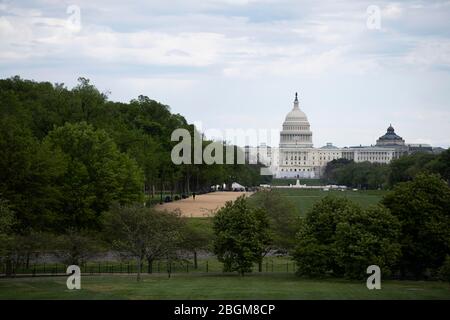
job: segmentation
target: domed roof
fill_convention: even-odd
[[[296,92],[293,109],[287,114],[284,122],[283,123],[283,128],[280,134],[280,148],[313,148],[312,137],[312,133],[310,129],[310,125],[307,118],[305,114],[299,107],[298,95]]]
[[[394,128],[390,125],[387,130],[386,134],[385,134],[378,139],[380,140],[402,140],[402,138],[396,134]]]
[[[285,121],[307,121],[307,119],[306,114],[297,107],[293,107],[295,108],[289,112],[286,116]]]
[[[299,105],[297,93],[296,93],[294,102],[294,106],[292,110],[286,115],[285,122],[303,122],[308,121],[307,118],[306,114],[302,111],[300,110]]]
[[[403,146],[405,145],[405,141],[401,137],[396,134],[394,128],[390,125],[387,130],[387,132],[376,141],[376,146],[386,147],[387,146],[392,146],[396,147],[399,146]]]

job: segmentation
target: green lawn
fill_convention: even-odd
[[[328,195],[333,195],[339,197],[345,197],[364,207],[367,207],[371,205],[376,205],[387,192],[382,190],[354,191],[349,190],[347,191],[341,191],[333,190],[327,191],[312,189],[273,189],[274,192],[279,192],[282,196],[291,201],[298,206],[302,215],[304,215],[308,210],[312,208],[313,204],[322,198]]]
[[[382,290],[368,290],[365,285],[365,280],[360,282],[334,279],[326,280],[308,280],[299,278],[291,274],[252,274],[242,278],[236,275],[178,274],[173,274],[170,279],[165,275],[144,275],[142,282],[136,283],[134,275],[82,276],[81,290],[67,290],[65,277],[26,278],[0,279],[0,299],[450,299],[450,288],[449,284],[438,282],[406,281],[382,281]]]

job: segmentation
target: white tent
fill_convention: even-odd
[[[236,182],[233,182],[231,186],[232,190],[245,190],[245,187],[240,184]]]

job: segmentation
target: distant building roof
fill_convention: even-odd
[[[410,147],[421,148],[429,148],[432,146],[429,144],[425,144],[426,143],[422,144],[406,144]]]
[[[326,143],[326,145],[321,147],[320,149],[337,149],[339,148],[335,146],[331,143]]]
[[[391,124],[388,128],[386,133],[378,139],[381,141],[391,140],[392,141],[399,140],[403,140],[402,137],[398,136],[395,132],[395,131]]]

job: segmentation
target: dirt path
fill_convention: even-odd
[[[213,216],[216,210],[222,207],[227,201],[234,200],[238,197],[242,195],[248,196],[252,194],[251,192],[228,192],[214,192],[200,195],[196,195],[195,201],[192,196],[187,199],[180,200],[169,203],[159,204],[155,206],[159,210],[171,210],[180,209],[182,216],[189,217],[206,217]]]

